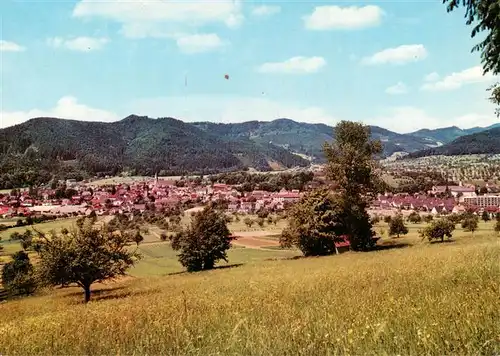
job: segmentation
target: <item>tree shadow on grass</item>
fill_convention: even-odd
[[[90,302],[93,302],[109,300],[114,300],[137,296],[144,296],[153,294],[160,293],[160,289],[156,288],[154,289],[148,289],[135,291],[133,290],[126,290],[126,287],[116,287],[118,288],[102,289],[92,290]],[[71,297],[81,296],[82,300],[74,299],[70,304],[78,305],[79,304],[84,304],[83,295],[83,291],[79,293],[72,293]]]
[[[380,245],[376,245],[373,249],[372,251],[379,251],[388,250],[405,248],[413,246],[412,245],[412,244],[401,242],[395,242],[393,243]]]
[[[226,269],[238,267],[239,267],[245,264],[242,263],[235,263],[237,264],[232,264],[220,266],[217,266],[210,270],[209,270],[194,272],[183,271],[179,272],[174,272],[166,274],[168,276],[177,275],[181,275],[195,273],[199,273],[209,271],[217,270],[222,269]]]
[[[127,288],[128,287],[122,286],[116,286],[118,287],[104,288],[93,290],[92,291],[92,296],[96,296],[108,294],[123,290]],[[72,285],[64,288],[68,288],[77,289],[74,291],[70,292],[66,294],[65,295],[66,298],[71,298],[77,296],[83,296],[83,290],[80,286]]]
[[[456,240],[451,239],[447,239],[442,241],[438,240],[430,241],[430,244],[434,244],[451,243],[456,242]]]

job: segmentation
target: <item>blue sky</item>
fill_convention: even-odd
[[[251,120],[269,121],[282,116],[305,122],[321,122],[333,125],[340,119],[359,121],[402,132],[455,125],[462,127],[483,126],[495,123],[494,107],[488,102],[486,89],[496,80],[491,76],[482,76],[479,53],[470,54],[470,49],[479,39],[470,39],[470,28],[465,25],[462,10],[449,15],[441,1],[394,1],[360,2],[334,1],[282,1],[196,0],[186,1],[152,0],[21,1],[1,0],[2,31],[0,40],[1,108],[0,127],[6,127],[37,116],[47,116],[96,121],[115,121],[133,113],[152,117],[169,116],[189,121],[241,122]]]

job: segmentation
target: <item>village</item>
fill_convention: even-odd
[[[271,212],[281,212],[288,206],[298,201],[312,185],[307,185],[303,191],[282,189],[276,193],[262,190],[255,190],[243,193],[238,185],[204,182],[183,181],[180,185],[178,180],[154,177],[128,183],[100,185],[90,182],[78,182],[71,180],[58,183],[64,188],[54,189],[39,189],[34,193],[30,189],[14,190],[9,193],[0,194],[0,217],[7,218],[22,216],[42,216],[66,217],[89,214],[95,212],[98,216],[128,213],[136,211],[155,210],[160,211],[169,207],[184,206],[202,206],[212,202],[219,203],[229,213],[250,214],[263,210]],[[500,211],[500,195],[495,193],[496,187],[483,187],[479,195],[476,186],[468,184],[449,186],[435,186],[425,194],[379,194],[368,211],[372,215],[386,216],[400,213],[407,215],[414,211],[435,215],[443,215],[453,213],[473,212],[477,214],[486,211],[492,215]]]

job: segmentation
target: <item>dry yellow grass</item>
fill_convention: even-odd
[[[139,355],[296,355],[350,354],[413,355],[421,354],[444,355],[498,354],[500,350],[500,240],[495,236],[478,236],[453,243],[435,244],[419,244],[413,247],[368,253],[349,253],[331,257],[260,262],[233,268],[189,275],[185,274],[160,277],[134,278],[96,288],[101,290],[88,305],[83,305],[81,291],[75,288],[52,291],[45,295],[0,304],[0,354],[11,355],[49,354],[80,355],[122,354]]]

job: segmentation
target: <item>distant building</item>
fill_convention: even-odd
[[[476,187],[468,186],[464,186],[461,185],[457,186],[434,186],[430,192],[429,193],[434,195],[441,194],[445,193],[447,188],[452,196],[456,198],[460,195],[463,197],[471,197],[476,195],[475,188]]]
[[[500,206],[500,195],[483,195],[481,196],[480,196],[463,197],[463,200],[464,204],[477,206],[482,208],[491,207],[495,206],[496,207]]]

